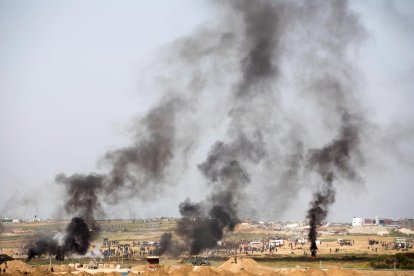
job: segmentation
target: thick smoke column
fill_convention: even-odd
[[[38,240],[34,245],[29,248],[28,253],[28,260],[30,260],[35,256],[39,256],[43,254],[47,254],[54,255],[57,260],[64,260],[65,255],[74,253],[82,255],[86,254],[90,245],[91,237],[91,233],[87,223],[83,219],[79,217],[74,217],[71,221],[67,226],[63,237],[59,237],[57,234],[54,238],[49,237]]]
[[[266,99],[271,97],[270,80],[274,80],[278,73],[277,63],[278,53],[278,30],[280,7],[270,1],[253,2],[249,1],[238,1],[222,4],[233,13],[237,13],[242,19],[244,31],[242,39],[244,48],[239,61],[241,72],[241,78],[234,90],[231,101],[231,108],[228,114],[231,120],[228,130],[230,138],[229,142],[218,141],[214,143],[205,161],[197,166],[206,179],[211,187],[211,192],[202,203],[196,204],[186,201],[180,205],[180,212],[183,217],[177,226],[177,234],[189,243],[190,254],[197,254],[205,249],[217,247],[217,242],[222,239],[225,231],[233,231],[239,221],[238,210],[238,203],[243,200],[244,189],[251,181],[247,168],[247,164],[258,164],[265,155],[264,143],[261,134],[262,125],[256,123],[261,113],[252,102],[256,97]],[[271,100],[266,104],[272,104]]]
[[[218,241],[222,240],[225,230],[232,232],[239,221],[237,212],[238,208],[238,203],[243,200],[242,190],[251,181],[247,171],[238,160],[243,161],[259,161],[263,154],[260,144],[255,145],[245,138],[240,138],[232,144],[225,144],[221,142],[217,142],[211,150],[206,161],[198,166],[200,170],[207,179],[212,187],[212,193],[200,204],[193,204],[187,201],[180,205],[180,212],[183,218],[178,224],[177,229],[177,233],[181,236],[191,241],[190,248],[190,254],[197,254],[204,249],[216,247]]]
[[[39,240],[28,252],[29,258],[45,253],[54,254],[58,256],[72,253],[85,254],[92,239],[99,229],[95,222],[96,218],[103,217],[104,213],[101,202],[103,200],[110,204],[117,203],[119,198],[128,198],[135,197],[143,199],[144,192],[162,190],[164,173],[174,155],[174,134],[175,130],[174,121],[177,105],[183,107],[178,99],[169,99],[162,101],[144,117],[140,124],[145,127],[141,135],[137,135],[136,144],[106,153],[104,160],[111,170],[106,174],[99,174],[93,173],[88,175],[76,174],[69,176],[62,174],[57,175],[55,181],[64,185],[66,198],[64,202],[64,208],[67,213],[76,215],[66,229],[64,244],[59,247],[56,240],[50,237]]]
[[[276,170],[272,166],[279,164],[283,165],[274,179],[270,180],[282,196],[288,199],[294,196],[299,175],[304,166],[317,172],[325,182],[323,192],[318,194],[312,204],[313,230],[326,215],[313,213],[321,210],[325,212],[334,199],[333,178],[338,177],[354,181],[359,179],[352,165],[351,158],[358,155],[360,119],[349,111],[348,105],[356,106],[347,94],[352,86],[346,83],[353,80],[347,72],[347,63],[340,58],[345,54],[350,38],[347,29],[359,29],[355,18],[348,10],[345,1],[335,1],[328,4],[321,2],[312,3],[308,2],[238,1],[220,5],[229,9],[230,13],[239,15],[241,23],[241,31],[239,61],[240,77],[230,98],[228,115],[230,119],[228,130],[229,141],[217,141],[212,147],[206,160],[198,166],[201,172],[210,184],[211,192],[201,204],[184,203],[180,208],[183,219],[178,226],[177,233],[185,239],[190,241],[190,253],[198,253],[204,249],[214,247],[225,231],[232,230],[239,220],[238,211],[238,204],[243,201],[245,190],[251,181],[251,174],[248,168],[263,166],[270,170]],[[310,150],[307,155],[299,135],[301,129],[293,124],[287,127],[282,120],[280,127],[276,122],[267,123],[268,120],[278,119],[283,120],[285,116],[278,99],[278,82],[282,73],[282,53],[293,46],[283,44],[287,38],[291,39],[289,30],[297,30],[300,38],[303,28],[309,28],[310,35],[316,30],[322,33],[323,40],[310,41],[312,58],[306,66],[306,81],[310,82],[309,91],[314,93],[316,101],[321,103],[320,110],[330,116],[334,114],[340,116],[340,133],[334,141],[321,150]],[[279,161],[272,155],[279,150],[273,150],[278,143],[284,148]],[[235,30],[232,37],[238,37],[240,30]],[[338,69],[338,58],[341,65]],[[335,33],[339,30],[345,33]],[[323,53],[320,59],[318,53]],[[318,46],[312,49],[313,44]],[[282,131],[286,134],[277,134]]]
[[[349,9],[346,1],[312,2],[237,1],[218,4],[231,14],[237,16],[236,23],[229,31],[228,39],[237,41],[226,45],[236,46],[233,50],[238,59],[239,77],[230,96],[228,114],[230,121],[227,134],[229,138],[214,143],[209,152],[206,160],[198,165],[199,169],[211,187],[211,193],[200,203],[185,202],[179,207],[183,218],[178,225],[177,232],[184,240],[189,241],[190,252],[196,254],[204,249],[214,247],[226,230],[233,230],[239,219],[238,213],[239,203],[243,201],[245,191],[252,179],[249,168],[263,166],[273,170],[272,165],[280,163],[283,167],[275,180],[280,193],[288,199],[294,196],[295,186],[303,166],[317,173],[323,181],[322,192],[316,193],[309,214],[313,230],[326,216],[329,205],[334,201],[334,179],[361,182],[356,166],[361,165],[360,139],[363,120],[358,109],[358,105],[351,93],[354,87],[352,68],[346,60],[346,53],[351,43],[358,40],[363,32],[359,26],[358,19]],[[282,75],[283,54],[303,45],[285,45],[285,41],[302,42],[307,46],[304,51],[305,61],[301,60],[303,77],[299,74],[293,78],[297,82],[307,84],[306,90],[314,99],[323,115],[334,120],[333,125],[339,125],[339,133],[334,139],[320,150],[309,150],[306,155],[306,141],[302,141],[300,136],[301,130],[293,124],[287,128],[284,121],[280,127],[275,121],[269,124],[267,120],[279,119],[284,120],[286,116],[279,101],[278,81]],[[275,162],[274,149],[278,142],[285,148],[279,162]],[[315,240],[317,235],[309,235]],[[277,143],[271,139],[280,139]],[[278,135],[278,131],[286,133]]]
[[[177,163],[185,163],[185,157],[197,138],[190,137],[193,133],[183,131],[178,126],[204,123],[196,116],[202,116],[203,112],[198,113],[200,92],[213,92],[202,88],[209,85],[210,89],[218,88],[223,97],[226,119],[226,135],[212,144],[206,158],[197,167],[208,184],[208,191],[205,199],[197,203],[187,200],[179,205],[181,217],[175,233],[184,241],[191,254],[197,254],[206,249],[215,247],[227,231],[233,231],[240,219],[239,209],[242,202],[245,208],[251,208],[246,201],[246,191],[253,186],[262,199],[266,194],[272,197],[265,204],[276,206],[274,194],[267,189],[256,188],[259,181],[269,183],[280,195],[282,203],[294,197],[299,187],[298,180],[302,172],[315,171],[323,181],[321,192],[316,193],[308,214],[313,231],[309,239],[316,241],[316,227],[326,216],[329,205],[334,201],[334,180],[361,181],[355,167],[361,155],[359,148],[362,119],[358,115],[358,107],[351,94],[353,80],[350,67],[344,58],[350,42],[358,33],[359,27],[357,18],[349,12],[346,1],[318,2],[301,1],[242,0],[238,1],[215,1],[222,17],[215,28],[202,30],[178,43],[176,56],[181,60],[179,64],[188,72],[167,84],[169,96],[161,99],[136,125],[134,140],[130,145],[109,151],[102,158],[103,172],[90,174],[58,175],[55,181],[65,186],[67,196],[64,206],[67,213],[82,217],[92,226],[95,219],[104,216],[103,204],[116,204],[124,199],[136,198],[146,200],[148,194],[159,194],[171,180],[171,171],[177,171]],[[284,83],[279,80],[304,84],[304,89],[318,105],[317,110],[331,120],[326,124],[339,129],[337,137],[319,150],[306,150],[311,147],[305,139],[302,130],[303,125],[290,119],[290,114],[283,107],[283,100],[289,102],[289,95],[283,95]],[[181,248],[169,232],[162,237],[158,253],[176,254],[172,248]],[[301,54],[296,68],[289,59],[296,50]],[[181,80],[189,83],[181,90],[173,85]],[[295,71],[295,76],[291,80],[286,77],[288,70]],[[257,174],[265,172],[269,174],[258,181]],[[193,122],[190,115],[196,115]],[[220,83],[217,86],[207,83]]]
[[[327,216],[329,207],[335,200],[335,193],[334,182],[341,181],[351,184],[358,184],[363,183],[362,178],[358,172],[364,160],[361,148],[362,130],[365,122],[359,105],[352,92],[355,88],[355,78],[351,64],[347,60],[347,51],[352,43],[358,42],[362,38],[363,31],[355,14],[348,9],[348,3],[344,1],[334,1],[328,5],[323,17],[328,23],[316,31],[323,35],[323,41],[315,43],[315,54],[319,52],[326,58],[316,59],[315,63],[319,68],[308,73],[308,89],[318,104],[322,112],[326,117],[337,121],[335,125],[339,125],[337,137],[320,149],[309,150],[305,163],[307,168],[318,174],[322,183],[321,191],[315,193],[307,214],[310,226],[309,239],[310,239],[312,256],[316,257],[316,249],[317,227]],[[318,11],[312,15],[318,17]]]
[[[156,249],[154,254],[159,256],[164,254],[167,253],[175,257],[179,256],[185,249],[182,244],[174,240],[173,239],[172,233],[164,233],[161,237],[159,245]]]
[[[359,118],[352,118],[349,114],[344,114],[342,121],[342,128],[339,137],[335,139],[332,143],[319,150],[313,150],[309,152],[308,161],[309,167],[320,175],[323,181],[323,190],[314,194],[314,198],[310,205],[307,215],[309,220],[310,230],[308,235],[311,245],[312,256],[315,257],[317,248],[316,244],[317,234],[317,227],[327,216],[328,212],[328,208],[335,200],[335,191],[333,183],[335,177],[339,177],[347,181],[357,183],[362,183],[362,178],[358,175],[356,165],[361,164],[353,159],[361,160],[361,153],[359,149],[360,142],[359,133]]]
[[[280,18],[283,11],[283,4],[277,3],[270,1],[264,1],[254,2],[245,0],[231,3],[233,11],[239,11],[243,19],[245,25],[244,44],[247,54],[241,59],[242,71],[242,78],[236,92],[236,98],[241,98],[245,101],[253,94],[258,94],[266,92],[254,85],[265,84],[266,81],[274,81],[279,72],[278,64],[279,52],[279,40],[282,34],[280,29]]]
[[[73,217],[71,221],[67,226],[64,233],[59,233],[52,237],[46,237],[39,240],[33,245],[31,245],[28,251],[28,260],[30,260],[35,256],[39,256],[43,254],[55,255],[56,260],[63,260],[66,255],[74,253],[83,255],[87,252],[92,240],[99,231],[99,227],[95,222],[95,217],[103,214],[103,210],[98,198],[97,193],[102,187],[103,176],[97,175],[82,175],[76,174],[69,177],[62,174],[56,176],[55,182],[65,185],[66,194],[68,197],[64,206],[66,212],[70,214],[75,213],[81,217]]]
[[[318,192],[314,194],[314,198],[310,205],[312,207],[308,210],[307,217],[309,220],[310,229],[308,235],[311,244],[310,248],[312,257],[316,257],[317,247],[316,243],[317,237],[317,226],[321,224],[326,217],[328,213],[327,207],[335,201],[335,192],[334,188],[332,184],[333,178],[332,180],[333,174],[328,174],[326,181],[326,185],[323,191]]]
[[[362,158],[362,154],[359,149],[360,143],[360,119],[357,117],[353,117],[347,114],[344,114],[342,120],[342,127],[339,136],[326,146],[319,150],[313,150],[309,151],[308,162],[310,167],[318,173],[327,183],[329,178],[330,180],[332,174],[337,175],[347,180],[355,182],[361,182],[362,178],[358,175],[356,166],[360,165],[353,158],[358,160]]]
[[[174,247],[171,233],[164,233],[161,237],[159,246],[158,247],[155,251],[155,255],[157,255],[159,256],[163,254]]]
[[[65,185],[67,199],[64,206],[67,213],[72,214],[77,213],[83,217],[86,221],[93,222],[97,216],[103,214],[103,210],[98,198],[98,193],[103,187],[103,177],[99,175],[81,175],[77,174],[67,177],[62,174],[56,176],[55,182]]]
[[[177,107],[185,108],[178,99],[174,99],[163,100],[140,121],[142,128],[138,128],[140,132],[136,134],[136,140],[133,145],[111,151],[106,154],[103,161],[109,169],[109,173],[97,174],[93,173],[88,175],[75,174],[71,176],[61,174],[56,177],[56,182],[65,185],[67,197],[64,206],[66,211],[70,214],[80,215],[86,219],[91,220],[103,215],[101,199],[110,204],[118,203],[119,198],[129,198],[136,197],[142,199],[148,195],[147,191],[157,191],[163,189],[165,170],[174,156],[175,125],[174,121]]]
[[[137,141],[134,145],[115,150],[107,153],[105,157],[111,169],[108,177],[105,183],[105,192],[106,196],[110,196],[116,201],[120,193],[126,193],[120,195],[127,196],[144,198],[142,192],[148,190],[162,190],[163,179],[165,175],[165,170],[174,156],[175,136],[175,115],[178,108],[185,109],[184,103],[176,98],[163,101],[156,107],[150,111],[140,123],[145,127],[144,132],[144,137],[137,137]]]
[[[191,255],[199,254],[203,250],[209,248],[213,248],[217,246],[217,242],[223,238],[225,229],[232,232],[239,221],[235,208],[230,206],[230,205],[235,203],[230,192],[224,195],[230,201],[227,206],[217,205],[219,204],[213,205],[207,214],[201,214],[197,211],[195,211],[201,205],[197,204],[193,204],[187,201],[180,205],[180,211],[183,216],[183,218],[178,222],[176,231],[178,235],[190,241],[187,247]],[[193,213],[189,212],[189,208],[193,210]],[[223,201],[219,201],[219,203],[223,203]],[[195,206],[197,206],[197,208],[191,208]],[[185,211],[182,209],[188,209]]]

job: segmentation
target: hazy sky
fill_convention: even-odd
[[[208,27],[216,18],[215,10],[205,1],[181,0],[153,1],[38,1],[0,0],[0,184],[1,190],[0,215],[33,217],[37,209],[41,217],[54,216],[60,201],[62,188],[53,182],[57,173],[88,173],[97,169],[99,159],[108,150],[126,144],[130,139],[131,120],[144,114],[166,92],[152,89],[158,81],[153,72],[159,70],[159,60],[176,40],[192,33],[202,26]],[[353,216],[370,217],[414,217],[414,70],[414,1],[351,1],[351,8],[358,13],[368,35],[360,45],[354,65],[360,76],[359,99],[373,128],[373,148],[368,154],[363,172],[366,187],[359,189],[338,188],[337,202],[333,205],[329,216],[330,220],[350,221]],[[200,141],[200,150],[195,152],[189,165],[176,189],[167,189],[165,195],[153,201],[142,203],[133,200],[113,206],[109,216],[135,217],[158,216],[178,216],[177,204],[189,196],[196,200],[203,198],[204,184],[194,185],[194,181],[202,181],[195,165],[203,159],[212,139],[208,135]],[[298,191],[298,197],[283,214],[263,214],[261,218],[268,216],[287,220],[304,219],[311,192],[306,187]]]

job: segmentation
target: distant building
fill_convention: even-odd
[[[374,217],[376,218],[365,218],[363,219],[354,217],[352,221],[352,226],[375,226],[373,225],[380,226],[390,228],[406,228],[412,230],[414,230],[414,219],[407,219],[409,218],[401,219],[396,219],[382,218],[378,216]]]
[[[5,217],[1,219],[0,222],[5,223],[12,223],[13,219],[9,217]]]
[[[361,226],[362,224],[362,220],[363,222],[362,218],[360,218],[354,217],[352,220],[352,226]]]
[[[407,218],[403,219],[399,219],[398,222],[400,227],[402,228],[406,228],[412,230],[414,230],[414,219],[410,219]]]
[[[369,219],[365,218],[363,224],[366,225],[374,225],[376,224],[376,220],[374,219]]]
[[[383,226],[398,227],[399,223],[398,221],[392,219],[384,218],[379,218],[378,221],[378,225]]]

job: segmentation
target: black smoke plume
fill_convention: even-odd
[[[315,66],[301,72],[305,75],[306,93],[312,95],[317,105],[317,110],[324,116],[320,119],[337,132],[336,136],[324,146],[319,149],[309,150],[304,163],[306,167],[317,174],[321,183],[321,188],[319,192],[314,193],[307,215],[310,227],[309,236],[311,246],[312,256],[316,257],[316,250],[317,228],[327,217],[330,205],[335,202],[335,186],[339,183],[344,183],[352,185],[364,183],[359,171],[364,162],[364,158],[361,148],[362,133],[365,122],[362,109],[354,95],[357,75],[352,65],[348,60],[347,53],[353,48],[349,47],[355,45],[363,39],[364,31],[359,22],[357,15],[350,10],[347,1],[331,1],[321,9],[312,9],[313,3],[309,2],[305,5],[310,9],[309,17],[320,26],[316,29],[314,23],[303,27],[308,30],[314,30],[324,39],[315,41],[312,37],[308,37],[312,45],[309,50],[311,54],[304,58]],[[321,57],[315,58],[319,53]]]
[[[85,254],[92,239],[100,229],[95,222],[96,218],[105,216],[101,202],[103,200],[110,204],[117,203],[119,198],[130,197],[142,198],[145,191],[162,189],[164,171],[173,157],[174,139],[174,117],[176,106],[179,101],[175,99],[170,99],[165,101],[161,101],[159,105],[150,111],[140,123],[145,127],[142,135],[137,135],[137,140],[134,145],[111,151],[105,155],[105,162],[110,168],[109,173],[103,174],[92,173],[88,175],[76,174],[69,176],[62,174],[56,176],[55,182],[64,185],[66,197],[64,203],[66,213],[76,215],[66,229],[65,242],[62,246],[58,246],[57,241],[50,237],[39,240],[28,252],[29,259],[36,255],[47,253],[61,256],[72,253]]]
[[[170,233],[165,233],[163,234],[162,235],[159,244],[155,251],[155,255],[161,256],[162,254],[166,253],[169,249],[174,248],[172,237],[172,234]]]
[[[159,244],[154,253],[159,256],[160,256],[164,254],[168,254],[174,257],[176,257],[180,255],[185,249],[185,248],[182,244],[177,241],[173,239],[172,233],[163,233],[161,237]]]
[[[93,222],[97,216],[103,215],[103,210],[98,197],[98,193],[103,187],[103,177],[100,175],[85,175],[75,174],[69,177],[62,174],[56,176],[56,183],[64,184],[67,197],[64,207],[66,212],[70,214],[77,214],[83,217],[87,222]]]
[[[362,159],[362,155],[359,148],[360,147],[359,126],[360,122],[359,118],[353,118],[349,114],[344,114],[342,120],[342,127],[340,131],[339,137],[335,139],[332,143],[319,150],[313,150],[309,152],[308,161],[309,167],[319,174],[323,182],[322,187],[322,191],[315,193],[307,214],[310,228],[308,236],[311,244],[310,248],[313,256],[315,258],[317,248],[316,244],[317,234],[317,228],[327,216],[328,212],[328,207],[335,202],[335,190],[332,182],[338,177],[350,182],[362,183],[362,179],[359,175],[357,171]]]
[[[105,159],[109,164],[110,168],[110,172],[105,182],[105,196],[110,196],[112,200],[116,201],[118,196],[140,197],[143,200],[143,192],[148,190],[152,191],[157,190],[162,190],[162,186],[165,175],[165,170],[174,156],[175,136],[175,115],[178,108],[184,108],[183,102],[176,98],[163,101],[156,107],[150,111],[140,123],[145,127],[142,134],[137,136],[137,141],[131,146],[118,149],[107,153]]]
[[[109,172],[100,174],[92,173],[88,175],[76,174],[69,176],[60,173],[56,178],[56,182],[65,185],[67,197],[64,206],[68,214],[80,215],[90,222],[104,214],[101,201],[111,204],[117,203],[120,198],[130,198],[134,197],[142,199],[147,196],[149,191],[154,192],[163,189],[165,171],[174,155],[174,141],[175,129],[174,120],[177,107],[182,106],[179,100],[174,98],[162,101],[145,116],[140,122],[140,128],[141,132],[136,134],[136,141],[132,145],[107,152],[102,162],[108,167]]]
[[[282,36],[280,25],[280,18],[283,11],[284,3],[278,3],[270,1],[261,1],[257,2],[247,1],[237,1],[235,2],[230,2],[231,9],[240,13],[244,23],[244,45],[247,52],[241,59],[242,79],[239,86],[236,91],[236,97],[247,97],[253,94],[259,94],[265,92],[258,87],[252,87],[255,85],[262,84],[266,81],[274,81],[279,72],[279,64],[277,63],[279,56],[279,41]]]
[[[191,254],[197,254],[206,249],[214,248],[227,231],[233,231],[240,220],[239,208],[242,203],[248,209],[253,209],[246,201],[246,192],[256,181],[257,168],[276,172],[263,181],[272,185],[285,203],[297,193],[300,174],[305,166],[319,175],[323,183],[321,193],[316,193],[308,215],[314,230],[326,216],[329,205],[334,201],[334,180],[361,181],[355,165],[360,153],[359,149],[361,121],[357,115],[358,106],[351,97],[353,78],[344,56],[354,36],[358,36],[359,26],[356,16],[348,11],[347,1],[301,1],[241,0],[237,1],[215,1],[222,16],[215,28],[205,29],[179,42],[176,55],[181,60],[178,66],[183,66],[189,73],[175,75],[171,83],[189,81],[184,90],[177,93],[173,87],[168,87],[169,97],[165,97],[136,124],[134,139],[130,145],[109,151],[102,158],[103,172],[86,175],[76,174],[69,176],[61,174],[56,177],[56,182],[63,184],[67,193],[64,206],[68,214],[84,217],[88,224],[105,215],[102,206],[106,204],[115,204],[124,199],[136,198],[147,201],[148,195],[159,194],[171,180],[168,173],[176,168],[175,157],[189,153],[193,141],[183,144],[178,137],[184,136],[189,141],[191,134],[176,128],[178,122],[193,122],[188,114],[198,115],[198,96],[216,91],[202,90],[208,83],[223,84],[219,91],[224,97],[227,128],[226,135],[212,144],[205,160],[197,166],[208,186],[205,199],[197,203],[187,200],[179,205],[181,217],[175,233],[182,239]],[[317,108],[327,118],[333,118],[335,126],[339,125],[339,135],[323,149],[306,151],[308,144],[301,130],[301,125],[290,118],[291,114],[282,108],[283,98],[289,102],[289,95],[282,95],[284,84],[279,81],[284,77],[284,83],[291,81],[304,84],[306,92],[321,105]],[[175,242],[171,233],[166,233],[161,239],[159,254],[171,252]],[[284,75],[292,68],[284,68],[296,50],[302,54],[297,60],[293,60],[300,72],[290,79]],[[268,190],[255,189],[262,199]],[[266,203],[270,206],[279,204],[271,197]],[[185,113],[189,104],[194,113]]]
[[[225,231],[233,231],[235,227],[240,220],[237,212],[238,208],[238,204],[243,198],[243,189],[250,181],[249,175],[244,167],[240,164],[239,160],[242,161],[258,162],[262,157],[264,153],[262,152],[261,143],[255,144],[243,137],[239,137],[239,139],[229,145],[222,142],[217,142],[212,148],[206,161],[198,165],[199,169],[208,180],[212,190],[203,202],[199,203],[192,203],[188,200],[180,204],[180,213],[183,218],[178,222],[176,231],[178,235],[188,242],[188,246],[190,254],[199,254],[202,250],[216,247],[218,242],[223,238]]]
[[[56,235],[55,237],[47,237],[39,240],[35,242],[35,244],[30,247],[28,251],[28,260],[30,260],[34,257],[44,254],[54,255],[56,259],[60,261],[64,259],[66,255],[75,253],[76,254],[82,255],[86,254],[90,245],[91,238],[91,229],[89,229],[88,225],[82,218],[78,217],[74,217],[71,221],[67,226],[65,232],[63,236]]]
[[[328,212],[328,206],[335,201],[335,192],[334,188],[332,184],[333,179],[333,175],[329,174],[326,180],[326,184],[323,191],[318,192],[314,194],[314,198],[310,205],[311,206],[307,213],[307,217],[309,220],[310,229],[308,235],[309,240],[311,245],[310,246],[312,257],[316,257],[316,253],[318,249],[316,242],[318,234],[317,233],[317,228],[324,220],[327,216]]]
[[[222,199],[217,201],[217,204],[212,206],[206,215],[199,212],[198,208],[193,206],[201,206],[198,204],[192,204],[191,202],[187,201],[180,204],[180,212],[183,217],[178,221],[177,226],[176,233],[186,241],[187,241],[186,246],[189,251],[190,255],[194,255],[199,254],[202,250],[216,247],[218,242],[223,238],[225,231],[233,231],[239,220],[237,216],[236,211],[231,193],[227,193]],[[224,198],[230,201],[225,204]],[[213,202],[216,199],[212,199]]]
[[[197,166],[211,187],[211,192],[201,204],[193,204],[188,201],[180,204],[180,212],[183,217],[177,225],[177,234],[189,243],[189,254],[199,254],[202,250],[216,247],[226,231],[233,231],[239,220],[238,203],[242,201],[244,196],[244,190],[251,180],[247,167],[248,165],[259,163],[266,154],[261,133],[262,129],[261,124],[254,121],[258,120],[256,114],[260,108],[252,104],[255,98],[268,98],[271,94],[270,83],[278,74],[277,60],[278,56],[278,34],[279,19],[282,8],[270,1],[262,1],[255,3],[247,1],[220,3],[241,18],[243,32],[242,39],[244,48],[239,61],[239,65],[241,72],[241,79],[234,89],[228,114],[231,119],[228,129],[230,140],[229,142],[218,141],[213,144],[206,160]]]

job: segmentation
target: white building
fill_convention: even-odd
[[[363,222],[363,220],[364,219],[360,218],[353,217],[352,222],[352,226],[361,226]]]

